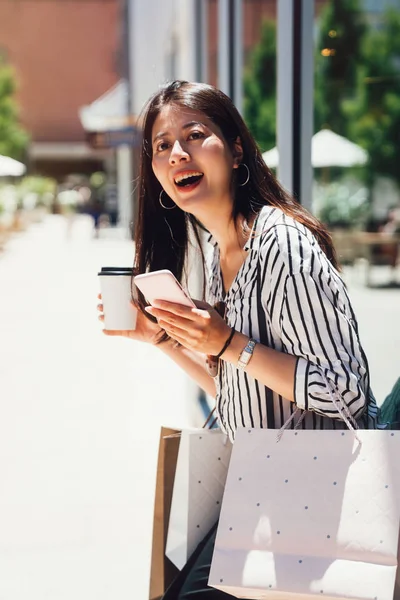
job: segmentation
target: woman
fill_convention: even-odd
[[[203,84],[176,81],[167,85],[151,98],[145,111],[141,164],[139,213],[136,235],[135,271],[139,273],[169,268],[181,282],[184,277],[186,256],[192,233],[200,244],[199,231],[206,230],[213,252],[206,303],[197,301],[195,309],[159,301],[149,308],[142,297],[139,301],[141,311],[136,332],[104,332],[110,335],[123,335],[155,344],[193,377],[206,392],[216,398],[216,411],[221,427],[233,442],[237,426],[280,428],[298,408],[306,412],[301,425],[306,428],[331,429],[346,427],[343,418],[356,420],[360,427],[375,427],[376,405],[370,390],[367,361],[359,341],[357,324],[345,286],[340,277],[336,258],[329,234],[321,224],[284,191],[265,164],[253,138],[230,99],[217,89]],[[211,533],[194,555],[166,598],[221,598],[229,596],[206,586],[215,533]],[[205,363],[205,354],[219,357],[218,373],[212,378]],[[224,303],[224,318],[212,306],[218,302]]]

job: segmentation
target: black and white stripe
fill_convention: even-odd
[[[367,362],[359,340],[357,322],[343,281],[324,254],[315,238],[308,229],[276,208],[266,206],[259,213],[246,246],[248,255],[226,295],[223,290],[218,246],[210,236],[209,241],[215,245],[211,269],[208,301],[212,304],[219,300],[225,300],[227,321],[230,326],[270,347],[298,357],[295,381],[295,404],[283,398],[228,362],[221,361],[219,374],[216,379],[217,395],[216,407],[221,426],[233,440],[237,426],[280,428],[297,407],[308,412],[301,426],[316,429],[333,429],[346,427],[328,389],[336,389],[335,397],[344,404],[361,427],[375,427],[376,404],[369,387],[369,375]]]

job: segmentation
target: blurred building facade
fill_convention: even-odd
[[[18,80],[18,100],[21,110],[21,121],[30,133],[32,138],[27,159],[30,171],[55,177],[59,179],[72,172],[87,173],[101,169],[110,157],[110,151],[95,151],[85,142],[85,132],[79,120],[79,108],[94,101],[118,82],[120,76],[121,58],[120,36],[121,22],[121,0],[7,0],[0,3],[0,50],[6,60],[14,67]]]
[[[17,0],[3,0],[0,4],[0,51],[15,68],[19,81],[18,101],[21,107],[21,120],[33,137],[27,160],[30,172],[54,176],[59,179],[70,173],[90,173],[96,170],[104,170],[113,177],[118,189],[124,224],[130,223],[133,218],[134,184],[138,161],[137,151],[131,145],[118,142],[112,147],[90,143],[97,128],[87,127],[82,117],[82,107],[91,107],[107,116],[119,113],[121,101],[126,102],[129,125],[139,115],[145,102],[161,83],[174,79],[200,80],[223,88],[221,77],[221,5],[241,7],[241,39],[237,36],[233,43],[242,47],[243,65],[247,65],[254,47],[260,41],[263,19],[278,21],[278,6],[285,5],[285,0]],[[359,0],[364,12],[372,24],[387,6],[397,6],[399,0]],[[330,0],[308,0],[316,16]],[[280,32],[291,29],[281,18]],[[282,70],[280,80],[289,79]],[[304,72],[313,68],[310,60]]]
[[[130,75],[132,102],[132,110],[134,114],[139,114],[145,102],[157,89],[162,83],[172,79],[185,79],[192,80],[196,79],[197,50],[198,46],[196,40],[197,33],[196,20],[198,6],[203,3],[196,0],[171,0],[167,1],[153,0],[140,1],[136,0],[127,0],[129,7],[130,30],[129,49]]]

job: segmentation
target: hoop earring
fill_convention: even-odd
[[[159,202],[163,209],[164,208],[166,210],[171,210],[177,207],[175,203],[172,204],[174,205],[169,207],[164,205],[162,201],[162,195],[164,191],[163,189],[162,189],[159,195]]]
[[[245,167],[246,171],[247,171],[247,175],[246,180],[242,183],[238,183],[238,186],[241,187],[246,186],[250,179],[250,172],[248,166],[244,163],[240,163],[238,167],[238,170],[240,166]]]

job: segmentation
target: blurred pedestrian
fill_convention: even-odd
[[[90,200],[88,204],[88,213],[92,217],[93,221],[94,229],[94,234],[97,238],[99,234],[99,230],[101,223],[101,218],[104,212],[103,202],[98,191],[99,190],[93,190],[91,196]]]
[[[115,227],[118,221],[118,190],[117,185],[109,182],[106,186],[104,207],[105,211],[108,216],[110,226]]]

